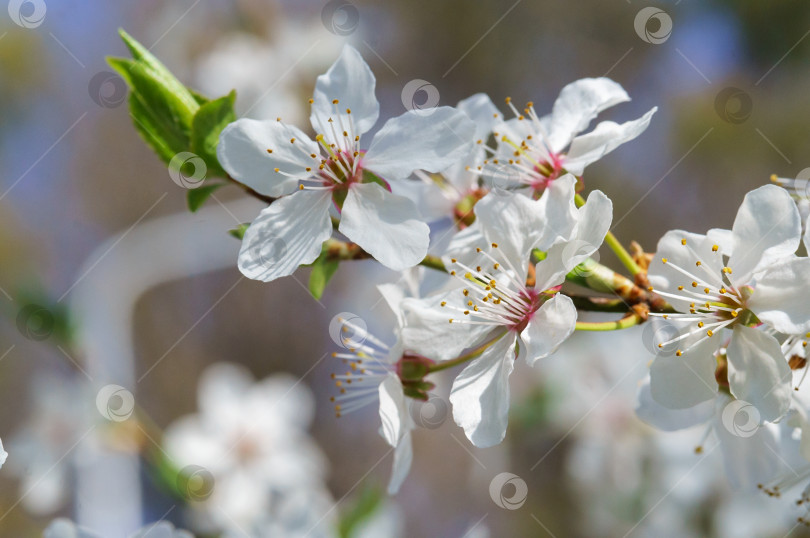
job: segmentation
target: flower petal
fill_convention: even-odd
[[[456,108],[464,113],[474,122],[475,126],[474,136],[475,140],[484,139],[493,131],[495,124],[499,121],[500,113],[487,94],[483,93],[477,93],[459,102]]]
[[[379,413],[382,425],[382,435],[391,447],[396,447],[408,429],[410,418],[408,414],[408,406],[401,382],[396,375],[391,374],[386,377],[379,387]]]
[[[465,350],[483,342],[493,331],[491,326],[459,322],[449,323],[450,318],[457,320],[464,317],[459,310],[466,308],[461,288],[459,288],[422,299],[403,299],[401,306],[405,314],[406,324],[402,334],[404,348],[434,360],[447,360],[455,358]],[[446,307],[440,307],[443,302]]]
[[[604,78],[584,78],[569,84],[563,88],[554,104],[549,121],[548,139],[553,150],[559,154],[571,141],[575,135],[583,131],[600,112],[619,103],[629,101],[629,97],[625,91],[617,82]]]
[[[707,338],[678,357],[670,346],[665,344],[650,366],[650,396],[659,404],[670,409],[688,409],[715,398],[718,390],[715,372],[717,363],[714,354],[717,348],[717,341]],[[688,349],[694,340],[704,337],[701,333],[683,340],[679,345]],[[680,330],[687,331],[693,327],[685,324]],[[654,344],[663,344],[663,342],[654,342]],[[667,337],[676,335],[668,334]]]
[[[501,442],[505,436],[508,420],[509,398],[509,386],[508,379],[514,367],[514,348],[516,340],[514,332],[509,332],[483,352],[481,356],[470,363],[455,379],[449,398],[452,404],[454,420],[464,430],[467,437],[475,446],[483,448],[495,445]]]
[[[310,119],[313,129],[331,139],[331,131],[326,123],[329,118],[339,119],[346,128],[353,124],[354,135],[361,135],[373,127],[379,116],[379,104],[375,95],[376,78],[358,51],[350,45],[345,45],[339,57],[326,73],[318,77],[313,97],[312,112]],[[351,109],[351,115],[345,113],[346,109]],[[335,99],[339,100],[339,104],[332,104]]]
[[[301,265],[313,262],[320,254],[323,242],[331,236],[332,227],[328,212],[331,199],[330,191],[298,191],[291,195],[280,198],[264,209],[248,228],[243,239],[238,261],[240,271],[249,278],[268,282],[277,278],[290,275]]]
[[[704,401],[692,407],[681,409],[672,409],[661,405],[651,396],[650,382],[649,377],[639,388],[635,412],[640,419],[650,425],[663,431],[676,431],[707,422],[714,416],[715,408],[714,398]]]
[[[411,466],[413,457],[412,444],[412,435],[410,430],[407,430],[395,448],[391,476],[388,484],[387,491],[388,495],[393,495],[397,493],[408,474]]]
[[[750,403],[756,407],[763,421],[776,421],[785,415],[789,409],[792,393],[791,384],[792,374],[777,340],[760,329],[738,326],[734,330],[727,352],[728,362],[728,374],[731,394],[736,398]]]
[[[709,237],[680,230],[673,230],[666,233],[658,242],[656,253],[650,265],[648,272],[650,284],[656,290],[681,296],[687,295],[677,287],[682,286],[691,289],[693,281],[699,285],[708,284],[714,288],[718,287],[720,277],[724,265],[721,251],[712,251],[714,244]],[[689,312],[690,305],[694,299],[678,299],[666,295],[667,301],[679,312]],[[694,280],[673,267],[677,267],[693,275]],[[701,261],[701,267],[697,268],[696,261]]]
[[[748,193],[739,209],[733,226],[734,250],[728,262],[733,271],[730,278],[735,285],[747,285],[755,273],[795,253],[801,240],[801,226],[800,217],[795,204],[786,190],[775,185],[765,185]]]
[[[394,195],[375,183],[351,184],[343,208],[339,231],[352,241],[359,245],[381,263],[394,270],[403,270],[416,265],[424,259],[429,245],[429,229],[427,225],[413,217],[419,213],[413,202],[405,197]]]
[[[531,251],[537,245],[547,225],[540,203],[520,194],[510,192],[496,193],[490,192],[475,205],[476,220],[488,242],[472,246],[489,250],[492,243],[498,244],[496,259],[506,261],[508,266],[519,272],[517,278],[525,278]]]
[[[293,192],[298,187],[298,180],[313,176],[305,169],[317,167],[319,160],[310,158],[310,154],[319,154],[317,143],[311,140],[299,128],[276,121],[262,121],[250,119],[239,119],[222,130],[217,148],[217,157],[223,168],[235,179],[262,194],[275,197]],[[275,172],[277,167],[281,173]]]
[[[774,432],[768,426],[760,426],[750,435],[741,435],[728,425],[729,416],[723,417],[726,406],[736,403],[729,398],[718,398],[714,430],[718,438],[728,479],[732,486],[739,488],[753,488],[760,484],[766,483],[774,479],[779,469],[780,461],[775,455],[779,453],[779,446]]]
[[[657,107],[653,108],[640,118],[620,124],[610,121],[600,122],[593,131],[585,135],[574,138],[563,162],[566,170],[576,175],[581,175],[585,167],[601,158],[621,145],[634,139],[646,130]]]
[[[546,249],[546,258],[536,265],[536,278],[535,289],[542,291],[561,283],[565,275],[578,264],[584,261],[600,247],[609,228],[612,220],[612,203],[603,192],[597,190],[590,193],[585,205],[576,212],[576,224],[573,230],[567,238],[554,244]]]
[[[439,107],[428,111],[410,111],[387,121],[374,137],[362,163],[363,167],[389,180],[406,178],[415,170],[420,169],[432,172],[439,172],[466,156],[474,145],[475,125],[464,113],[451,107]]]
[[[553,353],[575,330],[577,317],[577,310],[569,296],[558,294],[551,299],[545,302],[535,314],[520,337],[526,345],[526,355],[524,359],[531,367],[536,361]]]
[[[758,276],[753,294],[748,302],[748,306],[757,316],[761,320],[781,332],[787,334],[798,334],[810,331],[810,258],[794,258],[767,269]]]

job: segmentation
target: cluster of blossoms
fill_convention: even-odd
[[[810,258],[799,256],[803,217],[787,190],[769,184],[747,194],[731,230],[712,229],[705,235],[676,230],[663,236],[654,255],[629,255],[610,233],[612,203],[600,190],[582,197],[584,168],[646,130],[656,109],[623,124],[604,121],[582,135],[601,111],[630,99],[620,85],[606,78],[579,80],[563,88],[549,115],[539,116],[532,102],[520,110],[508,99],[509,119],[483,94],[476,94],[455,106],[411,111],[387,121],[369,141],[366,136],[379,118],[374,76],[358,53],[348,45],[328,72],[318,78],[311,104],[314,141],[298,128],[278,121],[238,120],[223,131],[218,149],[219,160],[232,176],[263,195],[278,197],[246,230],[238,266],[250,278],[268,281],[288,275],[322,255],[325,241],[343,237],[387,267],[401,272],[421,263],[445,273],[445,279],[423,296],[410,270],[402,283],[378,287],[398,322],[388,343],[349,320],[339,320],[352,335],[334,355],[347,369],[333,376],[338,392],[332,399],[338,416],[378,401],[382,436],[396,450],[389,492],[397,492],[412,462],[411,433],[415,426],[410,410],[411,400],[428,400],[431,373],[463,365],[449,392],[454,420],[474,445],[485,448],[502,442],[507,431],[510,375],[518,358],[531,365],[553,353],[577,328],[593,329],[594,323],[578,322],[578,313],[591,300],[562,292],[566,280],[618,294],[629,308],[616,329],[650,320],[656,336],[649,378],[639,390],[638,416],[667,431],[707,422],[720,441],[733,482],[757,485],[774,495],[785,488],[773,450],[780,428],[798,429],[802,455],[810,457],[810,442],[802,434],[809,413],[798,388],[806,372],[806,346],[810,331]],[[599,276],[605,268],[590,258],[606,240],[634,276],[629,295]],[[450,239],[437,246],[437,256],[428,256],[431,226],[451,222]],[[742,434],[737,427],[740,411],[751,419]],[[798,182],[777,179],[797,197]],[[596,272],[581,278],[584,266]]]
[[[415,109],[381,123],[373,73],[358,52],[348,44],[325,74],[318,77],[310,102],[310,133],[279,118],[272,120],[238,119],[219,132],[215,158],[228,177],[268,204],[243,232],[237,267],[248,278],[268,282],[291,275],[301,266],[330,263],[329,276],[340,262],[371,258],[401,275],[396,283],[377,286],[394,319],[389,336],[371,333],[362,322],[342,313],[337,320],[333,406],[338,418],[370,405],[378,405],[381,435],[395,452],[388,492],[395,495],[407,477],[413,460],[414,402],[431,400],[435,373],[458,368],[449,395],[453,419],[475,447],[501,444],[508,430],[511,375],[519,359],[530,367],[556,352],[576,330],[620,330],[647,322],[653,333],[649,374],[639,387],[636,415],[665,432],[706,424],[696,451],[701,452],[713,433],[720,446],[731,482],[775,496],[810,479],[810,402],[801,388],[808,369],[807,343],[810,339],[810,189],[807,179],[778,179],[745,195],[731,230],[711,229],[705,235],[679,230],[666,232],[652,255],[637,247],[631,255],[611,232],[614,205],[602,191],[585,192],[585,168],[646,131],[657,109],[624,123],[602,121],[589,128],[602,111],[631,99],[620,85],[606,77],[577,80],[562,89],[549,114],[539,115],[532,101],[519,108],[507,97],[505,114],[481,92],[450,106]],[[276,377],[256,382],[240,367],[217,364],[202,377],[198,414],[179,419],[166,430],[160,451],[177,468],[200,470],[219,485],[213,492],[202,483],[181,493],[197,500],[195,526],[232,536],[300,532],[333,535],[323,456],[307,433],[314,406],[307,391],[291,379]],[[595,261],[603,243],[618,256],[630,278]],[[54,521],[47,536],[93,536],[68,520]],[[617,321],[579,319],[583,311],[623,314]],[[168,538],[188,535],[160,523],[154,529]],[[797,504],[810,506],[810,485]]]

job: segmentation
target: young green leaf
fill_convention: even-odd
[[[122,30],[121,36],[133,55],[133,59],[115,58],[108,58],[109,65],[121,75],[130,87],[129,108],[136,129],[146,141],[167,164],[177,153],[190,150],[191,140],[192,121],[200,106],[190,91],[184,86],[146,49]]]
[[[218,163],[216,152],[219,136],[224,127],[236,120],[234,105],[236,97],[235,90],[227,95],[204,104],[199,109],[192,120],[191,143],[191,150],[205,160],[209,176],[224,176],[225,172]]]

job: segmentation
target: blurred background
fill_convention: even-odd
[[[587,169],[585,186],[604,190],[614,201],[616,236],[654,250],[658,238],[671,227],[695,231],[730,226],[743,195],[776,174],[793,178],[810,165],[807,95],[810,88],[810,4],[800,1],[713,0],[657,3],[656,17],[638,17],[647,4],[634,1],[561,0],[331,2],[306,0],[146,0],[134,2],[10,1],[8,14],[0,14],[0,311],[0,435],[11,457],[0,472],[0,536],[38,536],[54,516],[78,517],[108,503],[127,502],[128,494],[96,499],[80,478],[94,463],[88,443],[107,434],[102,424],[83,437],[99,414],[94,403],[99,386],[114,383],[129,388],[156,435],[182,416],[198,411],[197,384],[207,365],[223,361],[245,365],[257,379],[285,372],[313,391],[317,408],[309,431],[328,463],[324,475],[330,517],[350,511],[368,490],[383,490],[391,467],[374,408],[336,419],[328,399],[332,393],[329,322],[338,312],[353,312],[386,339],[394,322],[372,284],[396,281],[397,275],[365,262],[344,263],[320,302],[306,291],[307,270],[268,284],[242,279],[236,267],[237,241],[226,232],[261,208],[232,187],[219,190],[201,214],[186,213],[185,194],[135,132],[125,103],[125,87],[104,62],[107,55],[128,56],[116,31],[121,27],[146,46],[186,84],[213,98],[237,88],[239,114],[306,124],[313,81],[335,59],[345,41],[357,47],[375,72],[383,118],[404,112],[402,89],[411,79],[429,80],[446,106],[477,92],[487,92],[500,107],[508,95],[519,104],[532,99],[538,112],[548,111],[562,86],[579,78],[607,75],[623,85],[634,101],[609,110],[603,118],[625,122],[659,106],[648,132]],[[719,451],[695,456],[703,430],[659,434],[634,417],[635,392],[651,358],[640,327],[620,334],[578,335],[552,357],[512,378],[512,413],[506,442],[491,449],[474,449],[446,413],[450,376],[438,385],[430,419],[415,434],[415,464],[401,492],[389,502],[391,525],[402,536],[800,536],[794,502],[732,492],[724,479]],[[146,472],[131,469],[119,486],[131,491],[133,477],[144,489],[135,492],[144,522],[165,518],[184,528],[198,525],[186,507],[171,511],[174,502]],[[525,505],[513,510],[499,506],[489,492],[492,479],[504,471],[518,475],[529,487]],[[152,238],[167,248],[138,250]],[[142,439],[118,448],[135,454]],[[601,262],[614,265],[612,254],[604,251]],[[177,216],[149,229],[156,218]],[[106,476],[115,490],[120,478]]]

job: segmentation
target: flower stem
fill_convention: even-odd
[[[471,360],[477,357],[493,344],[505,335],[505,333],[485,343],[469,352],[454,359],[435,363],[428,368],[428,373],[432,373],[451,368]]]
[[[619,241],[612,232],[608,231],[605,237],[604,242],[612,249],[621,262],[630,272],[634,276],[640,273],[643,273],[643,269],[638,265],[630,254]],[[579,194],[575,194],[575,202],[578,207],[585,205],[585,199]]]
[[[636,312],[617,321],[603,322],[586,322],[576,321],[576,330],[589,331],[608,331],[625,329],[639,324],[644,320]]]

